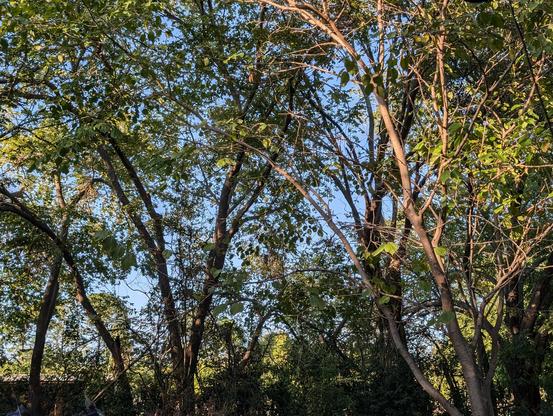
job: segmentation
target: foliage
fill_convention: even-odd
[[[39,415],[48,414],[63,397],[66,411],[82,410],[85,394],[111,415],[312,415],[547,414],[553,406],[552,354],[553,130],[553,8],[549,1],[430,2],[394,0],[323,1],[261,0],[256,1],[0,0],[0,391],[11,389]]]

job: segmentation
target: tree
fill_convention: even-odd
[[[85,1],[2,2],[0,57],[0,279],[1,374],[28,373],[33,413],[52,412],[55,400],[41,378],[72,379],[110,412],[152,414],[294,414],[437,413],[486,415],[539,414],[549,410],[551,271],[551,55],[550,5],[539,0],[525,6],[511,1],[477,4],[443,1],[436,3],[374,0],[358,2],[260,0],[255,2]]]

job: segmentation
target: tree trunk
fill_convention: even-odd
[[[59,289],[59,276],[61,269],[63,258],[61,254],[57,254],[51,267],[50,273],[50,277],[46,286],[42,300],[36,327],[35,341],[31,360],[29,380],[29,384],[31,407],[31,414],[34,416],[42,416],[41,377],[41,369],[45,345],[47,331],[55,310],[55,306]]]
[[[553,280],[553,253],[547,258],[546,269],[534,285],[529,300],[528,305],[524,310],[523,295],[523,281],[519,279],[508,287],[505,294],[506,306],[506,320],[511,336],[511,353],[506,355],[505,365],[509,378],[511,391],[513,395],[516,409],[531,416],[540,415],[541,409],[540,383],[539,378],[550,339],[549,334],[540,332],[539,327],[553,304],[552,284]]]
[[[218,280],[214,275],[223,268],[228,246],[224,243],[222,247],[215,248],[212,253],[216,251],[208,261],[207,264],[208,269],[202,292],[202,298],[196,310],[192,323],[190,333],[190,338],[185,353],[185,414],[193,414],[195,398],[194,385],[194,377],[196,373],[199,353],[203,337],[205,322],[209,313],[213,297],[213,291]]]
[[[119,336],[115,338],[114,350],[113,354],[118,357],[115,366],[116,373],[114,377],[119,377],[115,386],[115,395],[118,405],[119,403],[118,415],[133,416],[137,414],[134,409],[132,393],[131,387],[128,379],[124,361],[122,354]]]
[[[451,342],[462,369],[463,376],[467,389],[473,416],[493,416],[494,414],[490,395],[486,394],[483,383],[482,374],[477,364],[474,356],[461,332],[454,310],[454,304],[448,280],[438,261],[431,242],[428,237],[420,219],[412,215],[406,214],[412,217],[408,219],[413,223],[414,228],[418,235],[431,268],[432,274],[438,287],[440,294],[440,298],[443,312],[452,313],[453,317],[446,325],[448,336]]]
[[[184,356],[180,333],[180,323],[171,289],[168,273],[167,263],[162,253],[157,252],[155,257],[158,281],[158,285],[160,289],[160,293],[162,297],[163,309],[168,329],[170,340],[172,361],[174,375],[177,380],[177,384],[179,388],[184,378],[184,367],[183,362]]]
[[[270,316],[270,313],[265,313],[267,314],[261,316],[251,336],[249,344],[240,361],[240,367],[243,369],[248,366],[251,360],[254,351],[258,344],[264,325]]]
[[[214,247],[210,252],[206,264],[206,275],[202,291],[202,298],[196,310],[190,330],[190,338],[185,353],[185,410],[187,415],[193,413],[194,403],[194,379],[198,362],[198,356],[201,345],[206,319],[209,313],[213,297],[213,291],[218,281],[218,275],[224,267],[225,258],[232,235],[227,231],[227,223],[230,205],[237,177],[241,169],[245,155],[245,151],[240,151],[237,155],[235,163],[228,171],[220,194],[213,241]]]
[[[540,360],[523,357],[518,358],[513,357],[506,367],[509,377],[511,390],[514,398],[515,409],[522,414],[532,416],[536,416],[540,415],[541,399],[540,394],[539,375],[541,368]],[[513,349],[519,347],[526,341],[513,341]]]
[[[162,300],[163,311],[169,335],[170,347],[170,353],[172,364],[173,376],[176,382],[176,389],[179,395],[176,413],[179,414],[183,404],[182,394],[184,389],[185,372],[183,364],[184,356],[179,319],[175,306],[168,273],[167,261],[164,256],[165,245],[162,218],[160,214],[156,211],[149,194],[139,178],[131,162],[113,139],[108,137],[116,153],[124,166],[138,193],[154,225],[154,235],[150,233],[141,218],[130,210],[127,211],[130,218],[147,248],[155,264],[157,278]],[[116,195],[121,205],[125,208],[129,207],[131,203],[123,189],[109,153],[104,147],[100,146],[97,151],[105,164],[107,173]]]

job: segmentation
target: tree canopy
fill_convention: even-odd
[[[0,414],[24,404],[33,416],[77,414],[96,404],[107,415],[466,415],[553,415],[553,316],[553,5],[550,1],[262,0],[0,0]]]

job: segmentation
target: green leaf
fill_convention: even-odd
[[[371,94],[373,92],[374,88],[373,84],[372,83],[372,79],[370,75],[368,74],[364,74],[362,77],[362,82],[367,94]]]
[[[310,286],[305,289],[311,294],[318,295],[320,293],[320,289],[318,287]]]
[[[242,52],[236,52],[226,58],[224,61],[225,64],[229,63],[231,61],[239,59],[244,57],[244,53]]]
[[[391,300],[390,296],[386,295],[382,295],[384,296],[379,297],[377,301],[377,302],[379,305],[383,305],[387,304]]]
[[[367,288],[361,292],[361,297],[364,298],[371,298],[373,294],[372,290],[371,290]]]
[[[399,74],[396,68],[390,68],[388,74],[388,79],[392,82],[396,80],[398,78]]]
[[[385,252],[391,255],[395,254],[396,253],[398,249],[398,245],[396,243],[390,242],[388,242],[384,244],[383,249]]]
[[[133,267],[137,267],[137,262],[136,257],[133,252],[128,251],[122,258],[121,261],[121,266],[125,269],[127,270]]]
[[[314,294],[310,294],[309,299],[312,306],[318,309],[324,309],[326,306],[326,304],[323,299],[319,297],[320,296]]]
[[[220,269],[215,268],[211,268],[210,271],[211,275],[216,278],[221,274],[222,270]]]
[[[430,281],[426,280],[422,280],[419,282],[419,286],[422,291],[426,293],[430,293],[432,288],[432,285]]]
[[[261,133],[262,132],[267,128],[267,124],[262,122],[260,123],[259,123],[257,127],[258,131],[259,132]]]
[[[350,76],[348,72],[347,71],[343,71],[341,74],[340,79],[341,86],[343,87],[347,85],[350,79]]]
[[[445,311],[441,313],[436,320],[436,322],[446,324],[452,321],[455,317],[455,313],[452,311]]]
[[[447,255],[447,248],[442,246],[439,246],[434,248],[434,251],[437,256],[444,257]]]
[[[233,304],[230,306],[230,313],[233,315],[235,315],[243,311],[244,309],[244,305],[242,302],[238,302]]]
[[[226,304],[221,304],[223,305],[219,305],[213,308],[211,312],[214,316],[217,316],[224,312],[227,308],[229,306]]]
[[[414,259],[411,264],[411,268],[413,272],[418,273],[422,273],[426,272],[430,270],[428,264],[425,260],[421,259]]]
[[[395,243],[391,242],[387,242],[379,246],[372,254],[373,256],[377,256],[383,252],[385,252],[391,255],[395,254],[396,253],[398,249],[398,245]]]
[[[230,158],[222,158],[218,160],[217,159],[216,165],[221,168],[227,166],[232,165],[234,162],[234,160]]]
[[[344,61],[344,65],[348,73],[354,73],[357,69],[355,62],[348,58],[347,57]]]
[[[408,70],[409,61],[407,56],[403,56],[400,60],[400,66],[404,71]]]
[[[117,240],[112,236],[111,235],[106,238],[102,240],[102,244],[105,250],[111,253],[114,251],[118,244],[117,245]]]
[[[504,26],[504,22],[502,18],[498,13],[494,13],[486,11],[481,11],[477,17],[477,22],[482,26],[488,26],[488,25],[500,28]]]
[[[100,230],[94,234],[94,238],[101,241],[106,239],[111,236],[111,233],[109,231],[105,230]]]
[[[205,252],[208,252],[214,249],[215,248],[215,244],[211,242],[209,242],[205,244],[204,243],[203,247],[202,247]]]

